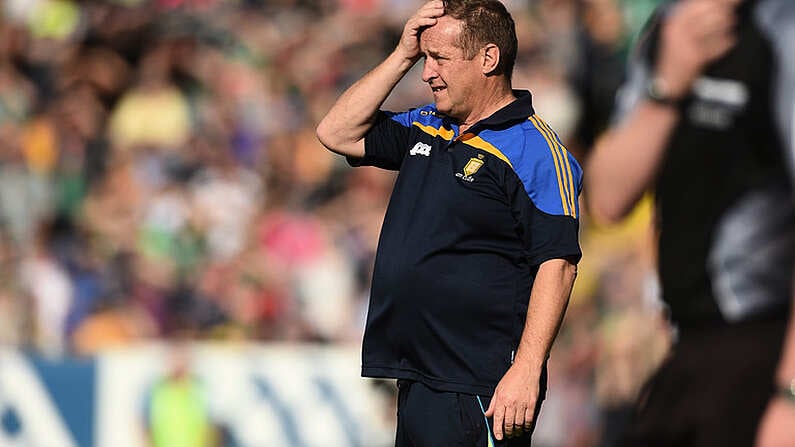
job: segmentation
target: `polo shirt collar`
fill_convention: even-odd
[[[493,127],[525,120],[529,117],[535,114],[532,104],[532,96],[530,92],[526,90],[513,90],[513,94],[517,99],[500,109],[488,117],[474,124],[468,132],[485,127]]]
[[[526,120],[527,118],[535,113],[532,104],[532,96],[530,92],[526,90],[512,90],[516,100],[502,108],[480,122],[481,125],[490,126],[504,124],[509,122]]]

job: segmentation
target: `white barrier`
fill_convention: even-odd
[[[371,381],[359,377],[359,349],[285,345],[249,345],[201,344],[190,347],[188,356],[191,372],[204,384],[211,419],[228,433],[228,445],[241,447],[282,446],[300,447],[387,446],[392,444],[394,415],[390,399],[374,388]],[[153,386],[180,364],[172,349],[162,345],[147,345],[107,353],[90,360],[47,361],[8,350],[0,350],[0,447],[142,447],[147,445],[146,428],[147,397]]]

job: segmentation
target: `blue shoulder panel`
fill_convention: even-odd
[[[481,132],[482,136],[500,147],[513,169],[521,180],[528,195],[538,209],[548,214],[569,216],[576,219],[579,215],[578,197],[582,188],[582,169],[576,160],[566,149],[554,131],[535,114],[521,125],[511,128],[500,137],[492,138],[493,132]],[[496,144],[500,138],[511,138],[515,140],[512,144],[506,141],[502,144]]]
[[[418,108],[414,108],[404,112],[385,112],[389,118],[397,122],[406,127],[411,127],[415,122],[423,125],[424,126],[431,126],[437,128],[441,126],[442,119],[432,104],[430,104]]]

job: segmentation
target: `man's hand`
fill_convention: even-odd
[[[756,447],[788,447],[795,446],[795,405],[780,398],[774,398],[770,402],[762,419],[757,434]]]
[[[740,0],[685,0],[676,5],[664,22],[660,44],[660,52],[655,74],[666,86],[672,96],[681,98],[688,92],[693,82],[706,65],[724,55],[736,42],[734,27],[736,22],[735,9]]]
[[[419,35],[424,28],[435,25],[438,17],[441,17],[444,13],[444,6],[442,0],[431,0],[421,7],[407,22],[405,26],[399,43],[396,50],[402,57],[414,63],[420,58]]]
[[[518,363],[514,363],[499,382],[486,413],[486,417],[493,417],[493,433],[497,440],[503,439],[503,434],[507,437],[518,436],[532,429],[535,409],[539,391],[539,382],[541,371],[536,371]]]

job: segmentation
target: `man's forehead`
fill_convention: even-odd
[[[426,46],[429,45],[457,44],[462,30],[462,22],[449,16],[443,16],[438,19],[436,24],[423,30],[420,37],[421,44]]]

